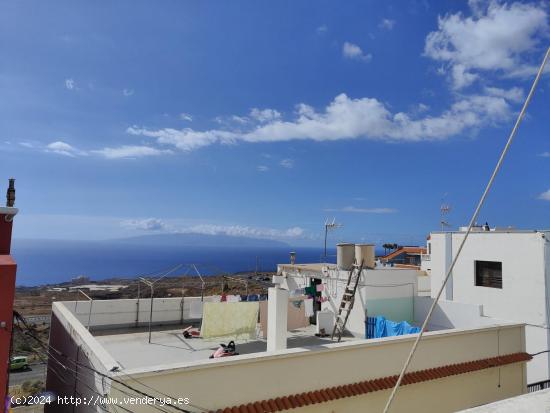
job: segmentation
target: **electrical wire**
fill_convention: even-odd
[[[78,381],[78,372],[60,361],[48,349],[55,351],[57,356],[61,356],[68,361],[72,362],[75,366],[82,367],[129,389],[137,394],[153,399],[156,401],[163,401],[155,397],[132,387],[119,380],[116,379],[101,372],[94,368],[90,367],[72,359],[59,350],[42,342],[42,340],[30,332],[30,328],[24,318],[18,313],[14,311],[14,315],[21,320],[28,330],[26,333],[28,335],[40,344],[45,350],[51,359],[66,370],[70,371],[75,374],[75,377]],[[191,413],[190,411],[183,409],[171,404],[167,404],[166,407],[170,407],[176,410],[187,413]],[[135,396],[135,394],[129,394],[121,389],[111,384],[112,387],[129,396]],[[165,413],[170,413],[156,405],[151,406]],[[173,400],[178,399],[167,395]],[[160,393],[162,393],[157,390],[154,390]],[[104,395],[97,393],[104,397]]]
[[[422,325],[420,332],[415,341],[408,356],[384,408],[383,413],[387,413],[390,408],[405,374],[410,364],[429,321],[455,265],[470,234],[473,226],[477,219],[481,209],[506,156],[513,141],[517,131],[523,119],[528,106],[536,89],[538,83],[541,77],[550,54],[550,46],[546,52],[533,83],[529,93],[520,112],[504,148],[489,180],[468,225],[467,230],[450,265],[442,284],[432,304]]]

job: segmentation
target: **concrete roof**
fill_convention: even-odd
[[[148,341],[148,332],[141,328],[138,333],[131,329],[111,330],[94,333],[96,339],[115,360],[125,369],[133,369],[158,367],[190,362],[204,361],[208,360],[210,355],[218,348],[220,343],[227,344],[232,338],[220,338],[209,340],[200,338],[184,339],[181,328],[176,329],[172,328],[153,332],[151,345]],[[329,337],[321,338],[315,336],[315,326],[314,325],[288,332],[288,348],[300,348],[334,343]],[[266,351],[267,342],[264,338],[254,340],[235,340],[238,354],[250,354]],[[342,341],[358,340],[352,337],[343,336]]]
[[[322,272],[324,268],[333,269],[337,268],[336,264],[328,263],[306,263],[302,264],[277,264],[282,269],[288,271],[294,271],[298,272],[303,271],[318,272]]]
[[[546,413],[550,411],[550,389],[547,389],[507,399],[462,411],[465,413],[497,413]]]

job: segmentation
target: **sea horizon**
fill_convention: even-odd
[[[18,265],[17,278],[16,283],[18,287],[26,287],[57,284],[70,281],[77,276],[87,276],[92,282],[115,278],[134,278],[162,271],[183,263],[183,268],[173,275],[184,275],[187,264],[196,264],[203,276],[217,275],[225,273],[230,274],[257,270],[266,272],[275,271],[278,264],[289,263],[289,251],[296,251],[297,263],[321,262],[325,250],[320,247],[307,247],[277,246],[273,247],[225,246],[189,246],[181,247],[171,246],[133,245],[119,244],[112,242],[90,243],[52,241],[27,245],[15,242],[11,252]],[[328,249],[326,262],[336,262],[336,249]],[[188,275],[196,275],[193,271]]]

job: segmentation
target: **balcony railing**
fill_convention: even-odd
[[[430,261],[431,259],[431,255],[429,254],[421,254],[421,260],[424,261]]]

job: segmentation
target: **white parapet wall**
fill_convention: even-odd
[[[385,268],[363,271],[355,299],[354,306],[345,328],[356,337],[365,338],[365,316],[376,316],[381,315],[393,321],[414,321],[414,298],[417,294],[417,270]],[[349,273],[340,270],[339,281],[327,280],[327,290],[323,293],[328,299],[321,307],[337,313],[345,287],[345,282]]]
[[[48,357],[47,380],[46,385],[47,389],[54,389],[56,394],[62,396],[76,396],[90,400],[98,395],[109,395],[111,382],[102,375],[109,375],[111,371],[121,368],[119,363],[105,350],[67,307],[61,302],[54,302],[52,306],[52,311]],[[63,413],[75,412],[75,405],[66,404],[53,406],[47,405],[44,408],[46,412]],[[102,411],[100,406],[88,406],[87,411]]]
[[[436,330],[458,328],[468,328],[480,326],[492,325],[496,323],[505,323],[508,321],[484,315],[484,311],[483,305],[475,304],[469,304],[452,301],[440,300],[435,308],[428,326],[428,330]],[[541,326],[531,325],[525,325],[526,345],[526,351],[532,354],[547,350],[548,334],[548,329]],[[546,380],[548,377],[548,368],[549,360],[548,353],[539,354],[527,363],[527,383],[531,384]],[[416,297],[414,306],[415,310],[415,323],[421,326],[433,301],[431,297]]]
[[[125,299],[82,301],[69,301],[63,302],[64,306],[73,313],[82,324],[87,327],[89,322],[90,327],[94,329],[111,328],[140,325],[144,325],[149,322],[151,305],[151,298],[144,298],[140,299]],[[182,297],[177,298],[154,298],[153,305],[153,324],[172,324],[179,323],[183,320],[196,320],[201,318],[191,313],[191,303],[201,301],[201,297],[184,297],[182,307]],[[203,302],[210,302],[220,299],[213,296],[205,296]]]
[[[191,405],[184,407],[193,411],[214,411],[223,408],[368,380],[397,374],[410,349],[415,336],[396,337],[325,345],[317,348],[291,349],[275,352],[259,353],[182,365],[174,364],[126,371],[118,378],[142,389],[162,389],[163,394],[190,399]],[[405,386],[399,393],[392,412],[450,412],[521,394],[526,391],[525,364],[522,362]],[[447,330],[427,333],[410,367],[410,372],[520,352],[526,350],[523,325],[501,325],[464,330]],[[295,410],[307,412],[381,412],[390,390],[385,390],[353,397],[348,397]],[[133,412],[148,412],[147,406],[132,406]],[[112,389],[110,395],[114,397],[124,397],[117,389]],[[130,379],[129,375],[140,382]]]

